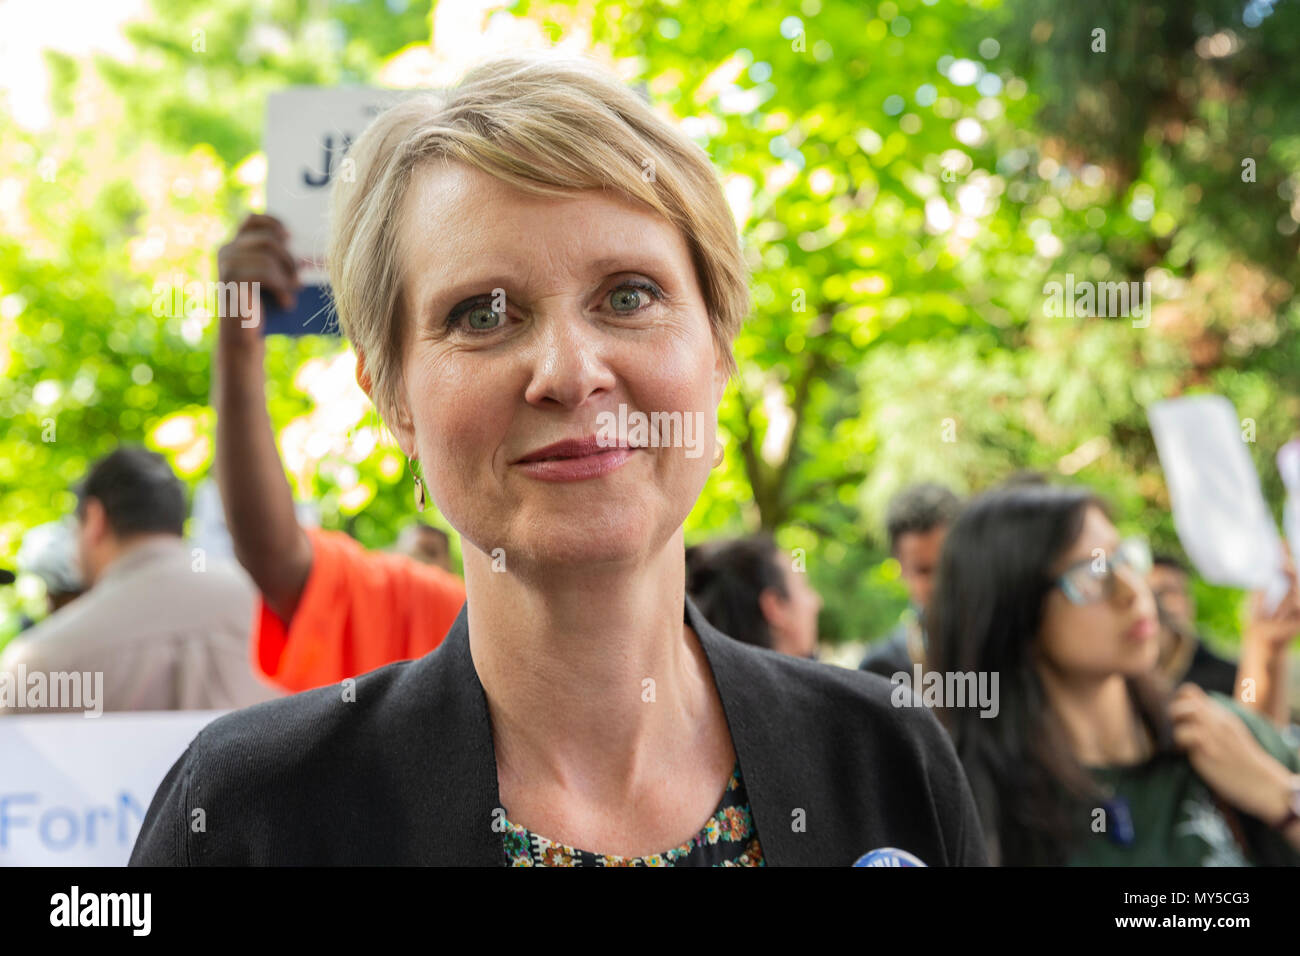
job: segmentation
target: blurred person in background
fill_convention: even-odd
[[[1141,539],[1121,540],[1102,502],[1088,490],[1041,485],[996,489],[969,503],[948,534],[930,613],[929,667],[940,674],[987,673],[1000,676],[1000,711],[991,719],[950,699],[938,713],[952,734],[981,810],[991,860],[1006,865],[1200,865],[1300,864],[1300,760],[1268,722],[1230,698],[1186,684],[1170,696],[1153,670],[1159,653],[1155,600],[1146,582],[1151,553]]]
[[[47,615],[60,610],[84,592],[85,588],[77,563],[77,535],[75,522],[60,520],[37,526],[29,530],[23,537],[16,560],[17,571],[39,577],[46,588]],[[20,626],[21,630],[26,630],[38,623],[24,615]]]
[[[1288,550],[1284,549],[1285,571],[1290,587],[1274,609],[1268,611],[1262,591],[1251,595],[1247,621],[1242,633],[1240,662],[1234,662],[1211,651],[1197,634],[1195,598],[1191,590],[1189,568],[1175,555],[1163,553],[1155,555],[1148,581],[1160,611],[1160,653],[1157,668],[1172,687],[1187,681],[1207,690],[1235,697],[1243,705],[1258,712],[1282,728],[1290,724],[1288,647],[1300,630],[1300,589]]]
[[[445,531],[430,525],[416,521],[404,527],[394,547],[394,553],[402,554],[418,562],[440,568],[450,573],[453,571],[449,536]]]
[[[103,672],[103,710],[116,711],[213,709],[238,708],[279,696],[275,690],[257,679],[248,656],[248,633],[253,607],[252,586],[238,569],[194,554],[182,535],[187,510],[184,486],[162,456],[138,447],[122,446],[95,463],[77,490],[77,561],[87,592],[8,644],[0,656],[0,670],[8,673]],[[24,712],[14,707],[0,709],[0,713]]]
[[[886,511],[886,528],[891,554],[899,563],[900,577],[908,593],[909,607],[894,630],[869,648],[858,668],[888,677],[898,673],[912,675],[914,663],[923,662],[926,648],[925,613],[933,589],[934,579],[947,529],[960,511],[960,500],[951,490],[933,482],[910,485],[891,499]]]
[[[823,600],[808,583],[805,574],[792,569],[770,535],[762,534],[744,538],[710,541],[686,549],[687,590],[709,622],[725,634],[765,648],[796,657],[817,658],[817,617]]]
[[[11,585],[15,583],[16,579],[16,574],[7,568],[0,568],[0,587]],[[30,619],[23,613],[19,618],[20,630],[24,630],[31,625]]]
[[[1146,579],[1158,606],[1160,623],[1160,651],[1157,668],[1173,685],[1190,681],[1205,690],[1231,696],[1235,693],[1237,664],[1215,653],[1195,633],[1196,612],[1195,599],[1191,591],[1189,570],[1179,558],[1169,553],[1158,553],[1153,556],[1152,568]]]

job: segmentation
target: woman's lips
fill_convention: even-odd
[[[578,481],[603,476],[618,469],[635,454],[638,449],[626,447],[598,448],[591,453],[574,457],[554,458],[517,462],[514,466],[530,477],[543,481],[558,482]]]

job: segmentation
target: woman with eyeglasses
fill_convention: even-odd
[[[993,862],[1005,865],[1232,865],[1300,863],[1300,761],[1268,723],[1228,698],[1186,684],[1171,696],[1161,691],[1154,670],[1158,651],[1156,605],[1145,580],[1151,553],[1142,540],[1122,540],[1101,501],[1088,490],[1041,485],[998,489],[972,501],[947,535],[932,607],[929,667],[937,672],[997,672],[1002,696],[997,717],[983,717],[978,709],[941,710],[976,794]]]

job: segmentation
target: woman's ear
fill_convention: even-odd
[[[384,408],[375,392],[373,381],[367,368],[364,350],[355,346],[356,360],[355,376],[357,383],[374,405],[384,423],[393,434],[407,459],[412,458],[415,450],[414,429],[411,421],[405,410],[405,406],[400,404],[394,408]]]

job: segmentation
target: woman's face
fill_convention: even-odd
[[[400,402],[389,423],[407,455],[419,458],[432,500],[462,535],[487,555],[501,548],[506,566],[631,561],[660,550],[686,518],[708,477],[715,451],[716,409],[726,383],[725,364],[715,342],[686,242],[668,221],[613,194],[590,191],[561,198],[528,195],[472,167],[447,161],[415,169],[398,230],[406,321]],[[595,447],[539,452],[558,442],[591,439]],[[626,438],[625,448],[606,447],[610,438]],[[649,426],[638,433],[638,416]]]
[[[1039,648],[1045,663],[1066,678],[1099,678],[1118,674],[1134,676],[1153,669],[1159,650],[1154,599],[1142,575],[1129,567],[1118,567],[1111,596],[1092,604],[1078,605],[1071,603],[1059,586],[1052,588],[1045,600]],[[1089,505],[1079,537],[1050,571],[1054,579],[1075,563],[1096,561],[1099,548],[1109,559],[1121,542],[1118,532],[1100,509]]]

